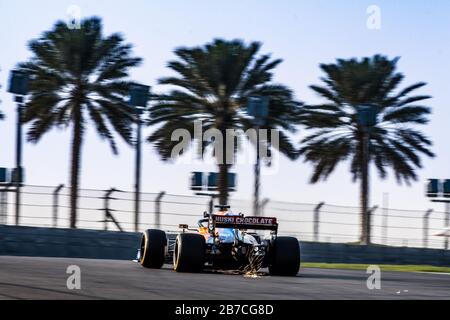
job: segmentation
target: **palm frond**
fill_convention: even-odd
[[[28,134],[29,141],[38,142],[43,135],[55,127],[68,126],[74,123],[74,113],[83,115],[86,111],[100,136],[110,142],[113,152],[117,153],[114,132],[119,134],[128,143],[132,143],[131,126],[135,121],[134,111],[127,104],[129,81],[125,80],[131,68],[139,65],[142,59],[131,56],[132,45],[124,44],[123,36],[116,34],[105,37],[102,32],[102,24],[99,18],[94,17],[83,20],[80,29],[69,30],[65,22],[57,22],[52,30],[46,32],[39,38],[30,42],[29,47],[33,55],[29,61],[19,64],[20,69],[29,73],[31,77],[30,88],[30,101],[25,105],[24,122],[32,124]]]
[[[299,118],[301,103],[295,100],[292,91],[284,85],[272,83],[273,69],[282,62],[278,59],[271,59],[270,55],[258,55],[261,47],[261,43],[255,42],[247,44],[240,40],[228,41],[217,39],[203,46],[188,48],[179,48],[175,50],[176,60],[168,62],[168,67],[175,72],[174,76],[160,79],[159,84],[175,87],[169,92],[153,96],[154,103],[149,111],[149,125],[160,125],[160,127],[149,139],[155,146],[164,160],[168,160],[169,149],[175,145],[171,140],[171,131],[181,128],[192,130],[193,122],[200,119],[203,123],[203,129],[214,128],[224,133],[227,129],[241,129],[245,131],[253,126],[246,116],[246,105],[249,97],[257,95],[269,98],[270,103],[268,120],[264,128],[269,129],[275,129],[288,132],[294,132]],[[297,153],[293,144],[282,131],[280,147],[281,151],[289,157],[294,158]]]
[[[300,118],[306,129],[314,132],[301,141],[304,145],[300,151],[305,157],[305,161],[313,164],[315,170],[312,177],[312,183],[328,176],[335,167],[335,161],[343,161],[347,159],[329,142],[333,136],[347,140],[347,145],[342,143],[346,155],[351,156],[350,170],[355,181],[361,178],[363,168],[362,157],[362,137],[365,130],[358,120],[359,106],[372,106],[376,112],[377,121],[369,130],[369,158],[375,165],[381,178],[387,178],[387,168],[392,169],[396,178],[399,182],[409,183],[417,178],[415,169],[422,167],[421,154],[434,158],[434,154],[430,149],[432,142],[420,132],[412,128],[415,125],[428,124],[431,108],[416,103],[432,98],[427,95],[411,95],[414,91],[424,87],[425,83],[421,82],[407,87],[397,92],[399,86],[404,79],[403,75],[395,70],[399,58],[389,59],[380,55],[361,59],[339,59],[336,63],[320,65],[326,76],[322,79],[324,86],[314,85],[310,88],[325,100],[324,104],[303,106]]]

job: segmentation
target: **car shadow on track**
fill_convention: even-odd
[[[358,281],[366,279],[366,275],[363,271],[357,270],[324,269],[306,268],[301,268],[299,273],[294,277],[289,278],[316,279],[341,280],[356,280]],[[201,273],[193,273],[199,275],[203,274],[206,275],[216,275],[231,276],[249,278],[264,278],[279,277],[270,275],[268,269],[263,269],[255,273],[247,274],[241,271],[235,270],[217,270],[205,268]],[[172,265],[164,265],[162,270],[170,272],[174,272]]]

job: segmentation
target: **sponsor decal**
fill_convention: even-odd
[[[214,219],[215,223],[221,224],[240,225],[255,225],[272,226],[277,224],[277,219],[275,218],[261,217],[250,217],[230,216],[214,216]]]

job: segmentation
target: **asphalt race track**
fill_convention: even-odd
[[[212,299],[216,300],[229,299],[267,300],[276,299],[450,299],[450,275],[444,274],[407,273],[386,272],[382,273],[381,290],[368,290],[366,284],[368,275],[363,271],[303,269],[296,278],[290,278],[263,276],[258,278],[244,278],[244,276],[225,273],[177,274],[168,266],[161,270],[148,270],[131,261],[34,258],[10,257],[0,257],[0,299],[164,299]],[[66,283],[69,276],[66,272],[69,265],[78,265],[81,270],[81,290],[68,290]]]

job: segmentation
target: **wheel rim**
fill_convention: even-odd
[[[178,260],[179,248],[179,242],[177,238],[175,245],[173,257],[174,269],[176,270],[178,266],[178,262],[179,258]]]
[[[140,253],[140,261],[142,262],[144,260],[146,251],[146,235],[144,234],[141,240]]]

